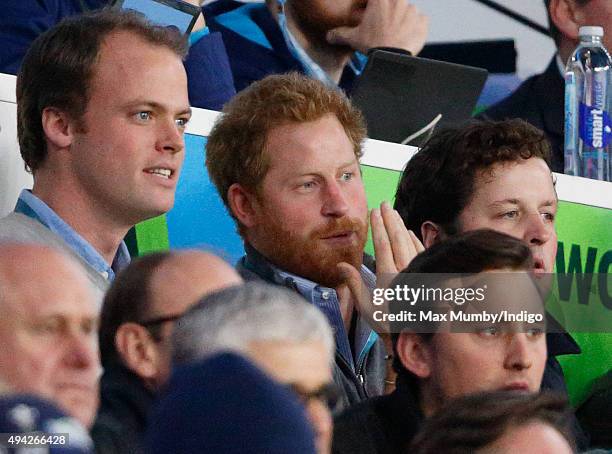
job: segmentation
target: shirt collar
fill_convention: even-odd
[[[561,58],[561,57],[557,52],[556,57],[556,61],[559,72],[562,78],[564,78],[565,74],[565,65]]]
[[[126,267],[130,261],[130,255],[125,242],[122,241],[114,258],[112,265],[110,267],[101,254],[60,217],[45,203],[30,191],[25,189],[21,193],[14,211],[25,215],[38,221],[54,233],[61,237],[67,244],[71,248],[91,266],[96,271],[111,282],[114,280],[116,273]]]
[[[310,280],[282,270],[278,269],[274,265],[270,265],[274,271],[277,278],[278,283],[291,279],[295,285],[298,291],[303,297],[309,301],[312,301],[312,293],[316,290],[323,293],[324,292],[336,293],[335,289],[322,286]],[[360,274],[365,284],[372,290],[376,285],[376,276],[365,265],[361,265]]]
[[[299,61],[303,67],[305,73],[310,77],[318,80],[330,87],[335,88],[338,86],[330,77],[324,69],[312,59],[289,30],[287,23],[285,11],[285,4],[286,0],[280,0],[281,9],[278,15],[278,23],[284,38],[286,45],[288,49],[295,59]],[[356,76],[361,74],[367,61],[367,56],[355,51],[349,62],[348,67]]]

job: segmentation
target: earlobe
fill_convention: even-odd
[[[125,323],[118,328],[115,337],[115,346],[119,356],[127,368],[131,370],[142,378],[148,378],[155,377],[157,373],[156,360],[156,350],[152,344],[152,340],[148,334],[145,328],[134,323]]]
[[[424,379],[430,376],[431,372],[430,358],[431,358],[426,342],[422,337],[415,333],[402,332],[399,336],[397,343],[397,353],[402,364],[406,369],[418,377]]]
[[[259,206],[256,196],[239,184],[237,183],[232,184],[228,190],[228,203],[233,214],[245,227],[252,227],[256,222],[257,210]]]
[[[423,240],[423,246],[427,249],[436,243],[442,240],[442,228],[435,223],[431,221],[425,221],[421,226],[421,233]]]
[[[42,112],[42,126],[47,140],[60,149],[69,147],[73,141],[73,127],[71,121],[66,113],[54,107],[46,107]]]
[[[551,0],[549,7],[550,20],[563,35],[572,40],[578,40],[578,33],[583,21],[581,11],[573,1],[565,0]]]

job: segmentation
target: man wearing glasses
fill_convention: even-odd
[[[207,295],[198,304],[191,307],[177,323],[173,335],[173,364],[178,365],[195,361],[228,350],[243,354],[273,378],[293,391],[303,403],[316,436],[316,446],[318,454],[329,454],[331,446],[332,425],[331,412],[335,407],[339,396],[333,381],[332,366],[334,362],[335,344],[331,328],[322,312],[294,292],[284,288],[260,282],[249,282],[242,286],[229,288]]]
[[[149,254],[132,262],[117,278],[106,295],[102,309],[100,327],[100,344],[101,360],[104,371],[100,385],[101,397],[100,408],[92,433],[97,453],[140,452],[147,414],[159,389],[167,381],[170,371],[170,339],[175,320],[204,294],[228,286],[239,285],[242,281],[234,269],[216,256],[198,251],[182,251]]]

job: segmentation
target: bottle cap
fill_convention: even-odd
[[[603,27],[599,26],[583,26],[579,28],[579,35],[580,37],[587,36],[594,36],[603,37],[604,33]]]

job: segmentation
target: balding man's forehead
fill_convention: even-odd
[[[82,307],[84,312],[95,311],[95,304],[93,290],[82,267],[71,258],[59,251],[43,245],[21,244],[0,244],[0,299],[5,309],[27,313],[48,308],[53,302],[68,301],[76,308]]]
[[[178,310],[183,310],[190,305],[196,302],[205,294],[214,291],[233,285],[238,285],[243,281],[233,267],[215,255],[201,251],[189,251],[177,252],[162,262],[154,272],[149,285],[150,296],[153,302],[154,310],[160,310],[162,306],[167,308],[171,306]]]
[[[166,260],[162,262],[154,274],[155,276],[166,275],[173,275],[184,276],[187,274],[191,276],[198,276],[202,279],[209,277],[216,277],[223,275],[240,278],[237,272],[231,265],[215,255],[206,252],[189,250],[190,251],[184,251],[174,254]]]

